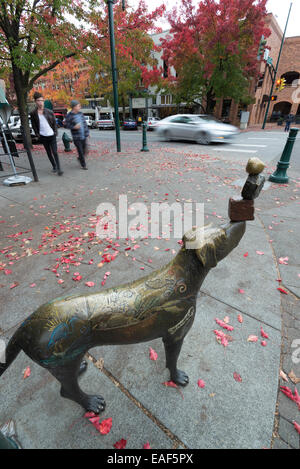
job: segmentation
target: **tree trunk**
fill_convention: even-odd
[[[20,114],[21,124],[23,128],[24,132],[24,136],[26,140],[23,142],[26,149],[26,143],[29,148],[32,148],[32,144],[31,140],[29,123],[28,116],[27,98],[28,94],[27,91],[27,87],[25,83],[23,83],[21,70],[13,64],[12,68],[13,68],[14,83],[17,100],[18,109]]]
[[[215,97],[212,88],[210,88],[207,90],[206,97],[206,113],[208,114],[212,114],[214,110],[215,104]]]

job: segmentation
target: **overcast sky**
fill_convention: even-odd
[[[276,18],[283,32],[285,26],[290,5],[291,1],[287,0],[268,0],[267,4],[267,8],[268,12],[272,12]],[[294,36],[300,36],[300,0],[293,0],[292,2],[293,4],[290,17],[286,35],[287,37]],[[167,9],[170,9],[177,4],[180,0],[148,0],[149,9],[153,10],[156,7],[162,4],[166,5]],[[128,3],[135,6],[138,4],[138,0],[128,0]],[[163,29],[168,29],[168,25],[165,21],[162,25]],[[199,0],[194,0],[194,3],[197,4]]]

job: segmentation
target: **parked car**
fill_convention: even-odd
[[[93,122],[94,122],[92,118],[90,117],[92,116],[84,116],[87,123],[87,126],[90,128],[92,128]]]
[[[123,121],[123,130],[137,130],[137,123],[134,119],[130,119],[130,118]]]
[[[64,117],[64,115],[60,113],[54,113],[56,119],[56,123],[58,127],[58,128],[63,127],[64,127],[63,123]]]
[[[222,123],[212,116],[201,114],[196,115],[192,114],[177,114],[166,118],[155,124],[159,135],[167,141],[172,140],[192,140],[197,142],[198,144],[207,145],[212,142],[225,142],[229,141],[240,132],[239,129],[231,125]]]
[[[9,126],[10,130],[15,141],[20,142],[24,141],[23,140],[21,129],[21,121],[19,116],[11,126]],[[31,138],[33,143],[37,143],[39,141],[38,137],[36,137],[32,128],[30,117],[29,118],[29,125]]]
[[[20,124],[20,116],[18,115],[12,115],[9,120],[7,126],[8,124],[9,129],[14,126],[15,126],[18,121]]]
[[[148,131],[152,131],[155,130],[156,126],[156,125],[160,120],[159,118],[153,117],[148,117],[147,122],[147,129]]]
[[[97,126],[99,130],[108,129],[114,129],[115,127],[113,116],[108,113],[104,114],[101,114],[99,119],[97,121]]]

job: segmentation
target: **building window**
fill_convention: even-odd
[[[298,72],[290,71],[280,76],[286,80],[286,86],[293,86],[297,87],[299,85],[300,81],[299,82],[300,75]]]
[[[171,96],[172,95],[161,95],[161,104],[166,105],[171,104],[172,101]]]
[[[262,87],[265,75],[265,73],[264,73],[261,75],[260,76],[257,83],[257,88],[261,88]]]

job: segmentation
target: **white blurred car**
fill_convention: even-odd
[[[155,117],[148,117],[147,122],[147,130],[152,131],[150,130],[155,130],[156,126],[157,123],[161,120]]]
[[[212,116],[203,114],[177,114],[161,120],[155,126],[158,135],[167,141],[174,140],[192,140],[197,142],[198,144],[207,145],[213,142],[227,142],[229,141],[240,132],[238,128],[232,125],[222,123]]]

